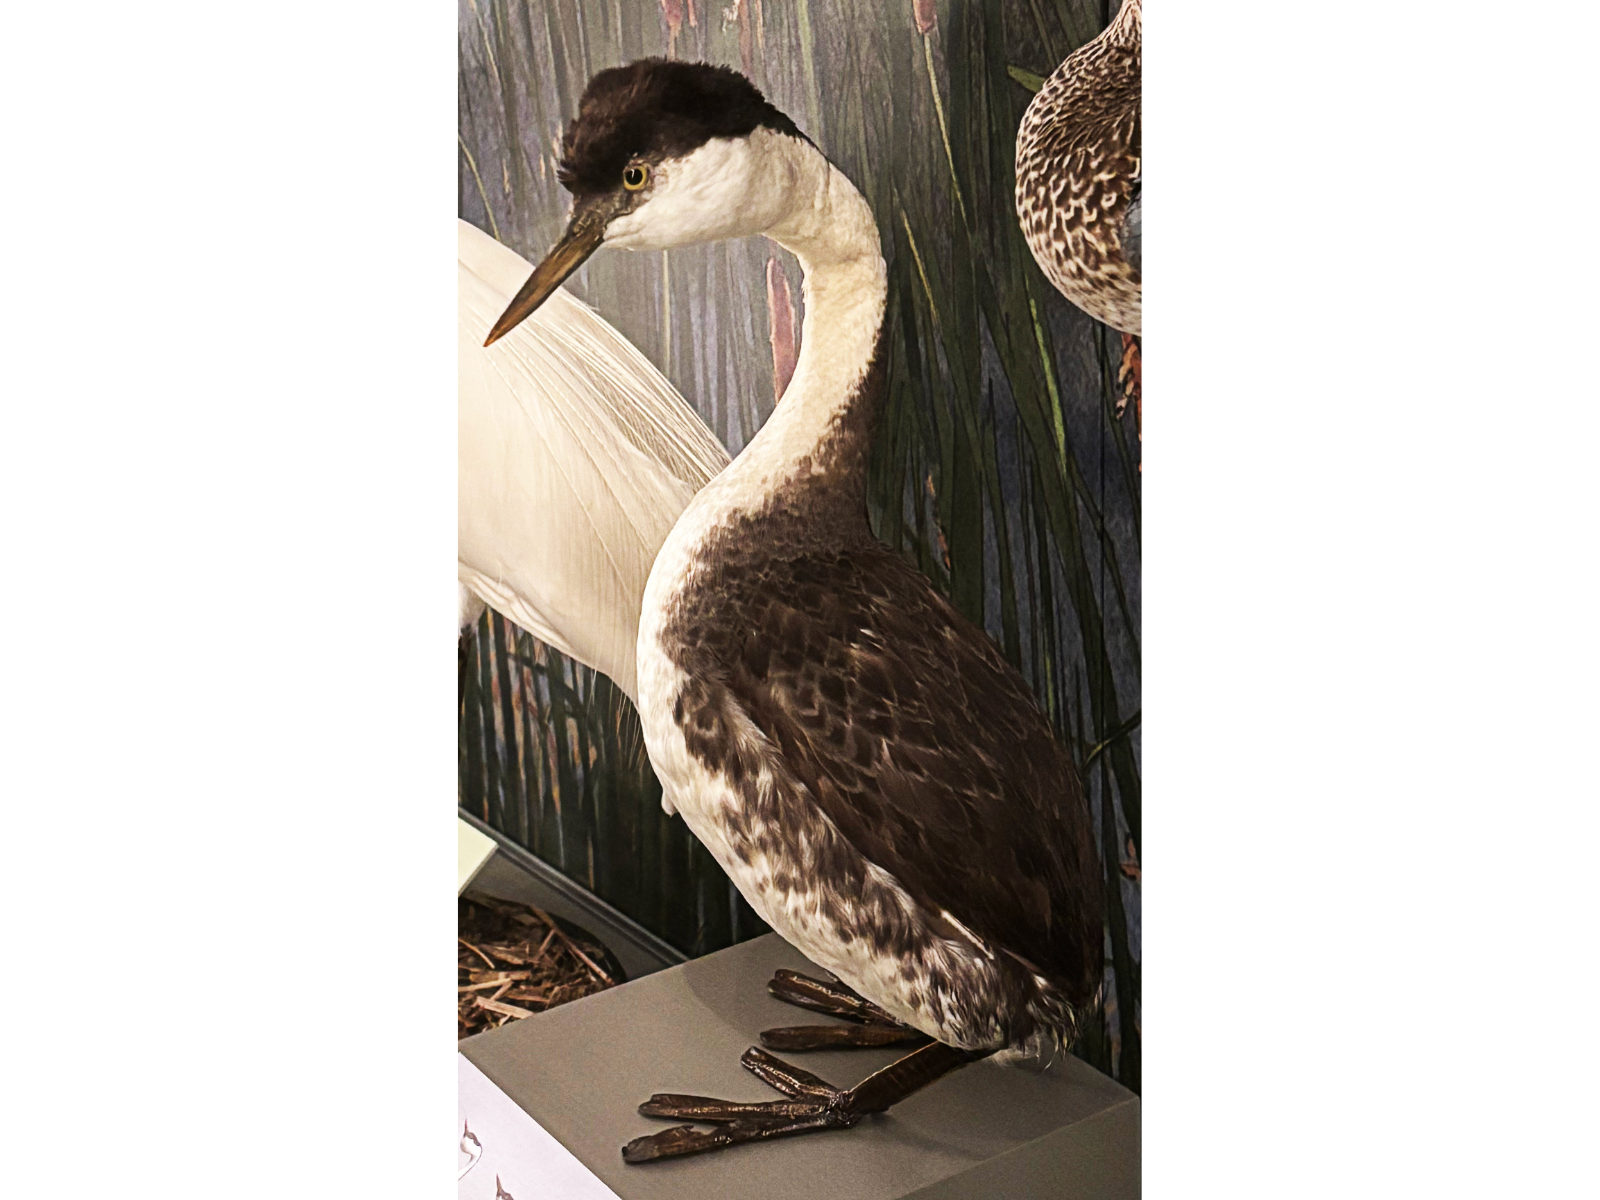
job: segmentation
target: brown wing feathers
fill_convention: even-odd
[[[699,682],[684,718],[724,731],[736,721],[731,705],[760,730],[804,793],[788,802],[816,804],[852,848],[896,879],[937,924],[944,909],[998,951],[1009,951],[1080,1000],[1097,985],[1101,969],[1101,904],[1090,823],[1072,762],[1057,745],[1025,686],[988,637],[964,620],[913,568],[868,536],[845,548],[781,550],[782,535],[756,521],[718,541],[723,553],[692,600],[696,653],[688,674]],[[752,764],[733,764],[730,774],[744,775]]]

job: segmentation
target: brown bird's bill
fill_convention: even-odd
[[[559,285],[580,267],[602,243],[607,225],[620,207],[615,196],[607,195],[578,201],[566,232],[540,263],[491,329],[484,343],[486,348],[508,333],[535,311]]]

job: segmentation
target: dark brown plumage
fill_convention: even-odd
[[[746,136],[759,126],[799,138],[805,138],[793,121],[765,100],[760,91],[743,76],[727,67],[650,58],[596,73],[584,91],[578,113],[564,135],[557,177],[576,197],[617,189],[624,168],[631,160],[658,161],[687,154],[712,138]]]
[[[992,974],[929,981],[973,1008],[972,1029],[991,1016],[999,1044],[1021,1042],[1040,1029],[1070,1042],[1078,1012],[1096,993],[1103,971],[1103,900],[1090,820],[1074,764],[1055,740],[1027,685],[993,642],[936,592],[924,576],[871,535],[865,502],[866,453],[882,385],[882,335],[874,365],[822,452],[761,508],[720,529],[702,551],[709,568],[685,593],[666,632],[687,682],[673,713],[692,753],[737,786],[766,770],[783,782],[769,793],[750,788],[747,810],[731,819],[736,849],[790,865],[773,879],[777,889],[801,884],[799,846],[806,846],[816,878],[850,882],[850,890],[831,893],[829,918],[893,956],[915,956],[929,937],[966,939],[941,913],[948,913],[1002,957]],[[892,894],[879,894],[869,864],[892,877],[917,905],[917,919],[907,920]],[[748,721],[763,737],[740,736]]]

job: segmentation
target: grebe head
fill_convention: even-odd
[[[811,202],[798,180],[807,158],[822,159],[805,135],[742,75],[725,67],[648,58],[593,76],[563,140],[558,177],[575,198],[569,226],[495,325],[484,345],[493,343],[528,316],[601,245],[633,250],[655,250],[764,233],[783,223],[795,206]]]

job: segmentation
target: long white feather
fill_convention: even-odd
[[[729,461],[726,451],[675,389],[631,343],[585,305],[560,289],[531,317],[487,350],[481,346],[485,334],[533,269],[523,258],[466,222],[459,222],[459,580],[471,594],[556,649],[609,675],[632,698],[636,698],[636,640],[644,587],[658,550],[692,496]],[[473,608],[463,597],[463,620]]]

